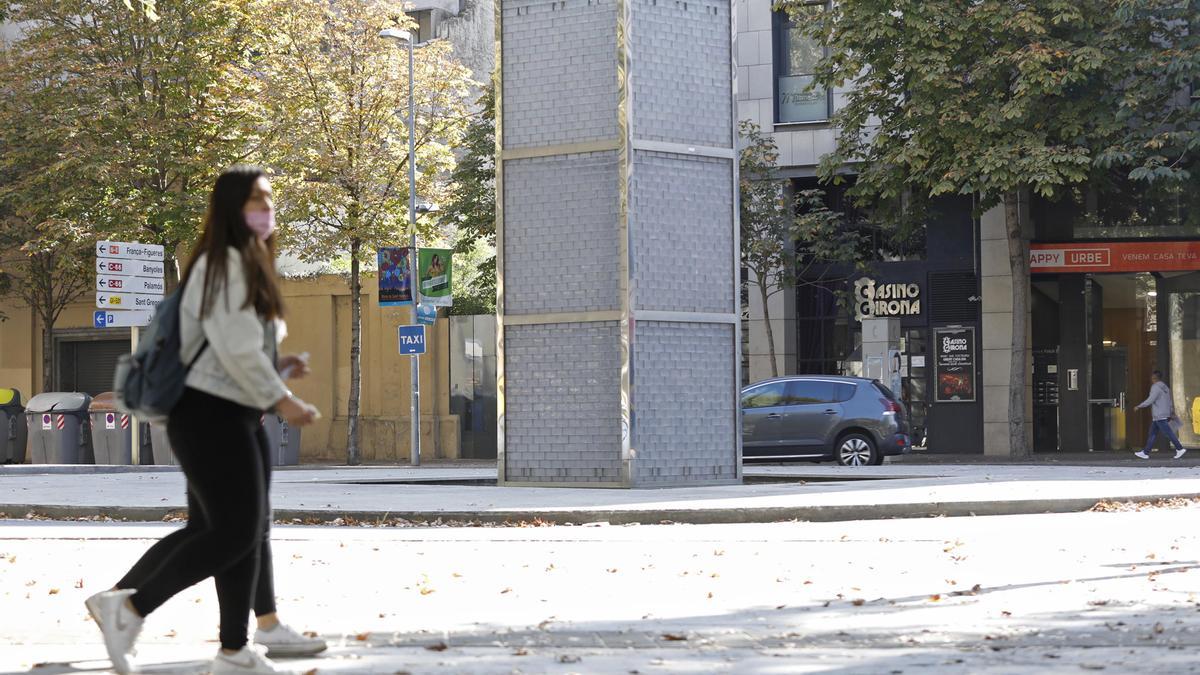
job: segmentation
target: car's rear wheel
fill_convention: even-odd
[[[878,465],[882,464],[882,456],[872,439],[863,433],[854,432],[839,438],[836,455],[838,464],[845,466],[857,466]]]

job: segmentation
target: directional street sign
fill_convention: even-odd
[[[128,327],[143,327],[149,324],[153,313],[148,311],[106,311],[96,310],[94,314],[94,328]]]
[[[398,327],[399,347],[399,353],[402,355],[417,355],[425,353],[426,349],[425,332],[425,325],[402,325]]]
[[[116,276],[135,276],[163,278],[165,269],[164,262],[148,262],[113,259],[97,259],[97,271],[99,275]]]
[[[101,309],[120,310],[154,310],[163,299],[161,295],[148,295],[128,293],[112,293],[98,292],[96,298],[96,306]]]
[[[164,280],[147,277],[126,277],[97,275],[96,290],[102,292],[132,293],[163,296],[165,290],[165,284]]]
[[[165,251],[162,245],[144,244],[133,242],[122,242],[100,241],[96,244],[97,258],[109,258],[150,262],[163,262],[165,258]]]

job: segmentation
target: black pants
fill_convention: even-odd
[[[247,644],[248,616],[252,606],[256,616],[275,612],[272,562],[269,531],[271,512],[269,505],[270,458],[268,440],[260,421],[262,412],[189,388],[169,418],[167,432],[174,452],[187,480],[188,525],[155,543],[116,586],[120,589],[137,589],[130,602],[145,617],[182,590],[213,576],[220,607],[220,639],[223,649],[238,650]]]

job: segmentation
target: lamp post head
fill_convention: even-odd
[[[410,43],[412,40],[412,34],[408,31],[395,28],[389,28],[381,31],[378,35],[378,37],[386,39],[394,40],[401,43]]]

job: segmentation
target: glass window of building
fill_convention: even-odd
[[[816,65],[825,54],[824,45],[805,35],[803,29],[809,18],[826,11],[826,1],[808,2],[792,9],[788,12],[780,11],[774,14],[776,122],[781,123],[794,123],[827,121],[830,116],[830,98],[828,89],[821,87],[809,88],[813,82]]]

